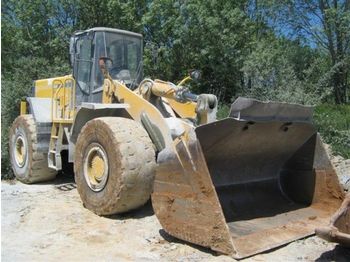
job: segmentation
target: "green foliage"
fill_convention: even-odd
[[[294,0],[296,1],[284,0],[277,1],[271,0],[260,0],[263,4],[263,10],[267,11],[268,15],[264,16],[271,22],[275,32],[285,33],[288,32],[292,37],[296,36],[309,44],[317,46],[320,51],[325,51],[324,54],[327,55],[330,62],[330,66],[327,73],[328,83],[332,88],[332,93],[334,102],[339,103],[349,103],[350,93],[350,58],[350,6],[348,0],[335,0],[331,1],[321,0]]]
[[[146,41],[150,41],[146,48],[146,54],[157,53],[156,59],[145,59],[145,66],[149,75],[172,80],[182,78],[188,69],[193,69],[197,68],[203,70],[203,79],[194,91],[199,92],[208,92],[216,94],[221,100],[229,102],[231,98],[240,87],[242,76],[241,68],[245,57],[249,51],[254,30],[254,25],[241,8],[243,1],[211,1],[205,4],[200,0],[182,1],[158,1],[151,2],[149,12],[144,16],[143,21],[146,26]]]
[[[350,158],[350,105],[337,105],[323,104],[316,107],[314,113],[314,120],[319,131],[321,135],[325,142],[331,144],[333,152],[342,156],[348,159]]]
[[[315,94],[313,90],[309,90],[305,88],[304,73],[302,69],[306,63],[295,58],[290,52],[297,47],[300,53],[310,52],[308,48],[303,47],[299,47],[292,42],[283,40],[278,40],[271,37],[257,41],[254,49],[246,58],[242,70],[244,73],[244,85],[239,94],[243,96],[247,96],[259,99],[266,100],[282,101],[286,102],[306,104],[313,104],[318,103],[320,97]]]
[[[214,1],[182,0],[127,1],[119,0],[93,1],[89,0],[15,0],[2,1],[1,27],[2,31],[2,96],[2,131],[1,135],[2,147],[2,174],[10,174],[7,148],[9,127],[19,111],[19,101],[30,94],[33,80],[72,73],[68,61],[68,45],[70,35],[75,31],[100,26],[112,27],[133,31],[144,34],[144,68],[145,76],[176,82],[184,77],[190,69],[200,69],[202,73],[202,81],[191,85],[191,91],[198,93],[215,93],[222,104],[228,104],[239,95],[252,97],[263,100],[274,100],[307,104],[320,104],[347,101],[346,95],[342,90],[349,88],[350,75],[349,36],[350,14],[349,9],[326,8],[327,24],[331,25],[332,41],[336,41],[335,33],[340,32],[341,45],[337,47],[335,56],[331,51],[315,41],[315,36],[322,36],[325,41],[323,29],[312,36],[300,33],[301,16],[295,16],[302,9],[307,19],[312,13],[307,5],[300,9],[296,8],[304,0],[292,1],[244,1],[212,0]],[[328,129],[323,120],[318,120],[320,130],[336,148],[341,147],[347,137],[344,133]],[[229,107],[221,106],[218,113],[219,117],[227,116]],[[286,18],[288,22],[294,22],[292,26],[286,27],[281,18]],[[325,106],[324,113],[331,109],[332,115],[336,115],[336,110]],[[336,151],[348,156],[342,148]],[[310,3],[318,4],[325,1],[311,1]],[[293,35],[287,37],[285,31]],[[344,1],[332,1],[338,2],[343,5]]]
[[[148,1],[144,0],[131,0],[127,1],[117,0],[108,0],[96,2],[95,0],[80,0],[77,4],[77,28],[81,30],[94,27],[110,27],[133,31],[135,32],[142,33],[143,27],[141,20],[147,9]]]
[[[2,99],[1,108],[1,119],[2,123],[1,138],[1,145],[2,143],[1,154],[2,168],[1,172],[3,178],[12,178],[12,171],[9,164],[10,163],[8,151],[8,133],[10,126],[12,122],[19,114],[19,104],[22,98],[26,97],[29,92],[29,88],[24,85],[17,86],[16,82],[10,80],[6,80],[2,78],[2,86],[1,101]],[[6,88],[3,87],[6,86]]]
[[[226,104],[222,104],[222,103],[218,105],[217,118],[219,120],[223,119],[227,117],[228,117],[230,109],[230,106]]]
[[[13,121],[19,114],[19,106],[21,99],[31,95],[32,84],[33,80],[67,74],[71,72],[68,63],[68,39],[73,29],[72,20],[69,15],[75,12],[72,0],[68,5],[66,1],[51,1],[45,2],[37,0],[35,1],[14,1],[10,0],[3,3],[2,10],[1,24],[2,32],[2,47],[1,51],[2,55],[1,100],[1,122],[2,126],[1,139],[2,148],[1,152],[2,170],[2,178],[8,178],[13,177],[9,162],[8,147],[8,131]]]

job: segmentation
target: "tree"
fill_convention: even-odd
[[[332,75],[331,80],[332,80],[334,97],[336,103],[345,103],[349,101],[349,93],[350,55],[350,0],[299,0],[293,1],[291,0],[273,1],[266,0],[265,3],[270,10],[272,20],[276,19],[278,25],[276,26],[282,34],[295,34],[302,37],[312,46],[327,50],[331,63],[331,67],[329,70]]]
[[[117,0],[108,0],[96,2],[95,0],[79,0],[78,7],[78,27],[80,30],[84,30],[88,28],[97,27],[110,27],[132,31],[142,33],[143,31],[143,26],[141,22],[143,15],[147,12],[148,0],[131,0],[127,1]]]
[[[244,65],[242,69],[244,73],[244,87],[240,93],[242,95],[252,97],[263,100],[270,100],[304,104],[315,104],[320,102],[323,97],[319,96],[312,87],[311,83],[306,84],[306,81],[311,73],[306,70],[310,68],[310,64],[316,56],[311,48],[307,47],[300,47],[297,42],[292,41],[282,38],[277,40],[272,33],[269,37],[266,33],[263,38],[255,42],[254,48],[244,60]]]
[[[22,98],[31,95],[32,84],[33,80],[68,74],[70,70],[68,63],[68,44],[70,34],[74,31],[74,27],[76,22],[76,0],[46,1],[35,0],[31,1],[19,0],[8,0],[2,2],[2,14],[1,18],[2,38],[2,75],[1,80],[2,84],[1,89],[2,111],[1,120],[3,128],[1,133],[2,149],[2,176],[11,176],[8,151],[8,129],[14,119],[19,113],[19,103]]]
[[[180,1],[158,0],[151,3],[148,11],[143,20],[146,28],[145,37],[150,43],[152,50],[156,49],[158,56],[156,62],[148,61],[147,67],[151,69],[150,73],[172,80],[179,79],[185,75],[187,70],[197,68],[203,71],[203,78],[200,85],[194,91],[215,93],[222,102],[230,102],[240,88],[243,77],[242,68],[244,59],[251,43],[254,32],[254,25],[244,12],[244,1],[230,1],[214,0],[204,4],[200,0]]]

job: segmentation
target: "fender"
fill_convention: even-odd
[[[73,121],[73,124],[70,131],[69,138],[69,162],[74,162],[74,151],[76,141],[79,134],[84,125],[89,121],[95,118],[102,117],[107,117],[112,116],[119,117],[132,118],[128,114],[126,110],[130,105],[123,103],[104,104],[100,103],[83,103],[78,109]]]
[[[52,124],[51,113],[50,115],[51,109],[51,98],[26,97],[28,104],[28,113],[33,115],[36,124],[38,144],[38,152],[42,152],[47,153],[49,149],[49,143],[51,131]]]

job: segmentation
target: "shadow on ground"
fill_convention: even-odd
[[[126,213],[121,214],[117,214],[108,216],[103,216],[110,219],[123,220],[133,218],[137,219],[138,218],[142,218],[154,215],[153,209],[150,199],[146,204],[141,207]],[[76,185],[74,179],[74,175],[73,171],[71,172],[63,172],[58,174],[55,180],[51,182],[54,185],[56,189],[63,191],[68,191],[72,190],[76,188]],[[48,181],[47,184],[51,184]]]
[[[170,243],[177,243],[185,245],[187,245],[193,248],[201,251],[205,253],[210,254],[214,256],[219,256],[220,254],[208,248],[203,247],[192,243],[187,242],[172,236],[167,233],[164,229],[160,229],[159,232],[159,233],[163,238],[165,240]]]
[[[350,248],[346,248],[339,245],[336,245],[334,249],[323,253],[320,257],[314,261],[321,262],[335,261],[342,262],[342,261],[346,262],[350,261]]]
[[[74,178],[74,174],[73,170],[68,172],[59,172],[54,180],[38,183],[35,184],[39,186],[42,185],[50,185],[54,186],[55,189],[62,191],[69,191],[73,190],[77,188]],[[150,199],[146,204],[141,207],[126,213],[107,216],[103,216],[110,219],[120,220],[124,220],[132,218],[142,218],[154,215],[153,209]],[[17,180],[9,180],[10,185],[11,184],[15,184]],[[82,207],[83,209],[83,204]]]
[[[132,210],[132,211],[121,214],[117,214],[108,216],[104,216],[107,218],[119,220],[124,220],[132,218],[135,219],[143,218],[148,217],[154,215],[154,213],[152,205],[150,199],[146,204],[141,207],[136,209],[137,210]]]

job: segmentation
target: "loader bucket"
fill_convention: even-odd
[[[350,193],[349,193],[339,209],[337,211],[332,217],[330,221],[329,226],[317,228],[315,231],[318,236],[328,241],[338,243],[346,247],[350,248]]]
[[[340,206],[343,196],[336,174],[324,149],[320,138],[311,122],[311,108],[298,105],[278,103],[265,103],[251,99],[239,98],[233,104],[228,118],[198,127],[188,132],[174,141],[174,149],[166,148],[158,154],[158,166],[152,199],[153,206],[158,219],[166,232],[178,238],[239,258],[243,258],[287,243],[314,233],[314,229],[328,220],[333,212]]]

